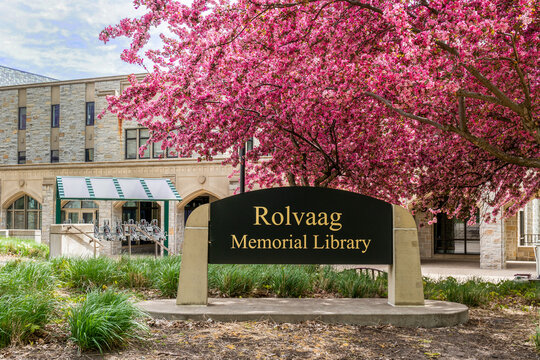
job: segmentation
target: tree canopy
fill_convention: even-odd
[[[139,18],[122,20],[118,25],[105,28],[99,37],[104,41],[125,35],[132,43],[121,55],[125,61],[143,65],[143,52],[152,64],[144,79],[130,78],[131,85],[120,96],[109,98],[109,109],[123,120],[135,120],[152,130],[152,141],[163,141],[163,147],[175,147],[182,157],[196,152],[206,159],[227,152],[229,163],[238,164],[238,148],[254,136],[260,143],[246,155],[251,165],[246,179],[265,187],[285,184],[334,187],[352,190],[394,203],[406,204],[417,210],[442,211],[465,218],[474,215],[479,204],[491,207],[487,220],[509,204],[506,215],[514,213],[538,193],[540,186],[540,122],[538,116],[540,76],[540,43],[539,0],[433,0],[397,1],[375,0],[247,0],[195,1],[190,5],[168,0],[134,0],[135,7],[145,6],[148,12]],[[151,29],[162,24],[168,25],[167,35],[161,34],[161,48],[147,49]]]

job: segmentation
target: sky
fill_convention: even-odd
[[[137,10],[133,7],[132,0],[0,0],[0,65],[54,78],[66,80],[146,72],[143,68],[123,62],[120,58],[121,51],[129,44],[127,39],[114,39],[104,45],[98,38],[99,34],[106,26],[116,24],[123,18],[136,16],[144,13],[142,9]]]

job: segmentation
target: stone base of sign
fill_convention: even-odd
[[[239,321],[251,321],[268,320],[278,322],[296,323],[306,321],[318,321],[329,323],[368,325],[377,325],[388,324],[401,327],[422,327],[427,328],[453,326],[467,322],[468,318],[468,309],[465,305],[442,301],[426,300],[424,306],[391,306],[384,298],[356,299],[301,299],[279,298],[249,298],[245,299],[231,298],[209,298],[207,306],[177,305],[173,299],[147,301],[139,303],[138,306],[149,313],[153,318],[173,320],[211,320],[228,322]]]
[[[207,305],[208,281],[208,234],[209,204],[205,204],[196,208],[189,217],[186,224],[184,232],[184,238],[178,288],[178,294],[176,304],[181,305]]]
[[[412,305],[424,305],[424,300],[423,287],[421,271],[419,245],[416,223],[409,211],[399,206],[393,205],[393,235],[394,239],[393,264],[389,265],[388,272],[388,303],[395,306]]]

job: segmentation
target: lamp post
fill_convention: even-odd
[[[240,180],[239,178],[240,186],[240,193],[244,193],[245,191],[245,159],[246,151],[251,151],[253,148],[253,138],[249,138],[245,144],[241,147],[239,151],[240,163]]]

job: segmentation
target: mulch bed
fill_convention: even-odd
[[[309,322],[297,324],[278,324],[266,321],[237,323],[149,320],[150,332],[147,340],[132,344],[122,350],[101,355],[97,353],[78,354],[76,347],[67,340],[67,332],[56,325],[47,328],[48,333],[25,346],[14,346],[0,350],[0,359],[96,359],[100,358],[129,360],[134,359],[288,359],[518,359],[523,360],[540,358],[530,339],[538,321],[537,310],[507,309],[470,309],[470,322],[455,327],[430,329],[414,328],[398,328],[391,326],[368,326],[330,325],[317,322]]]

